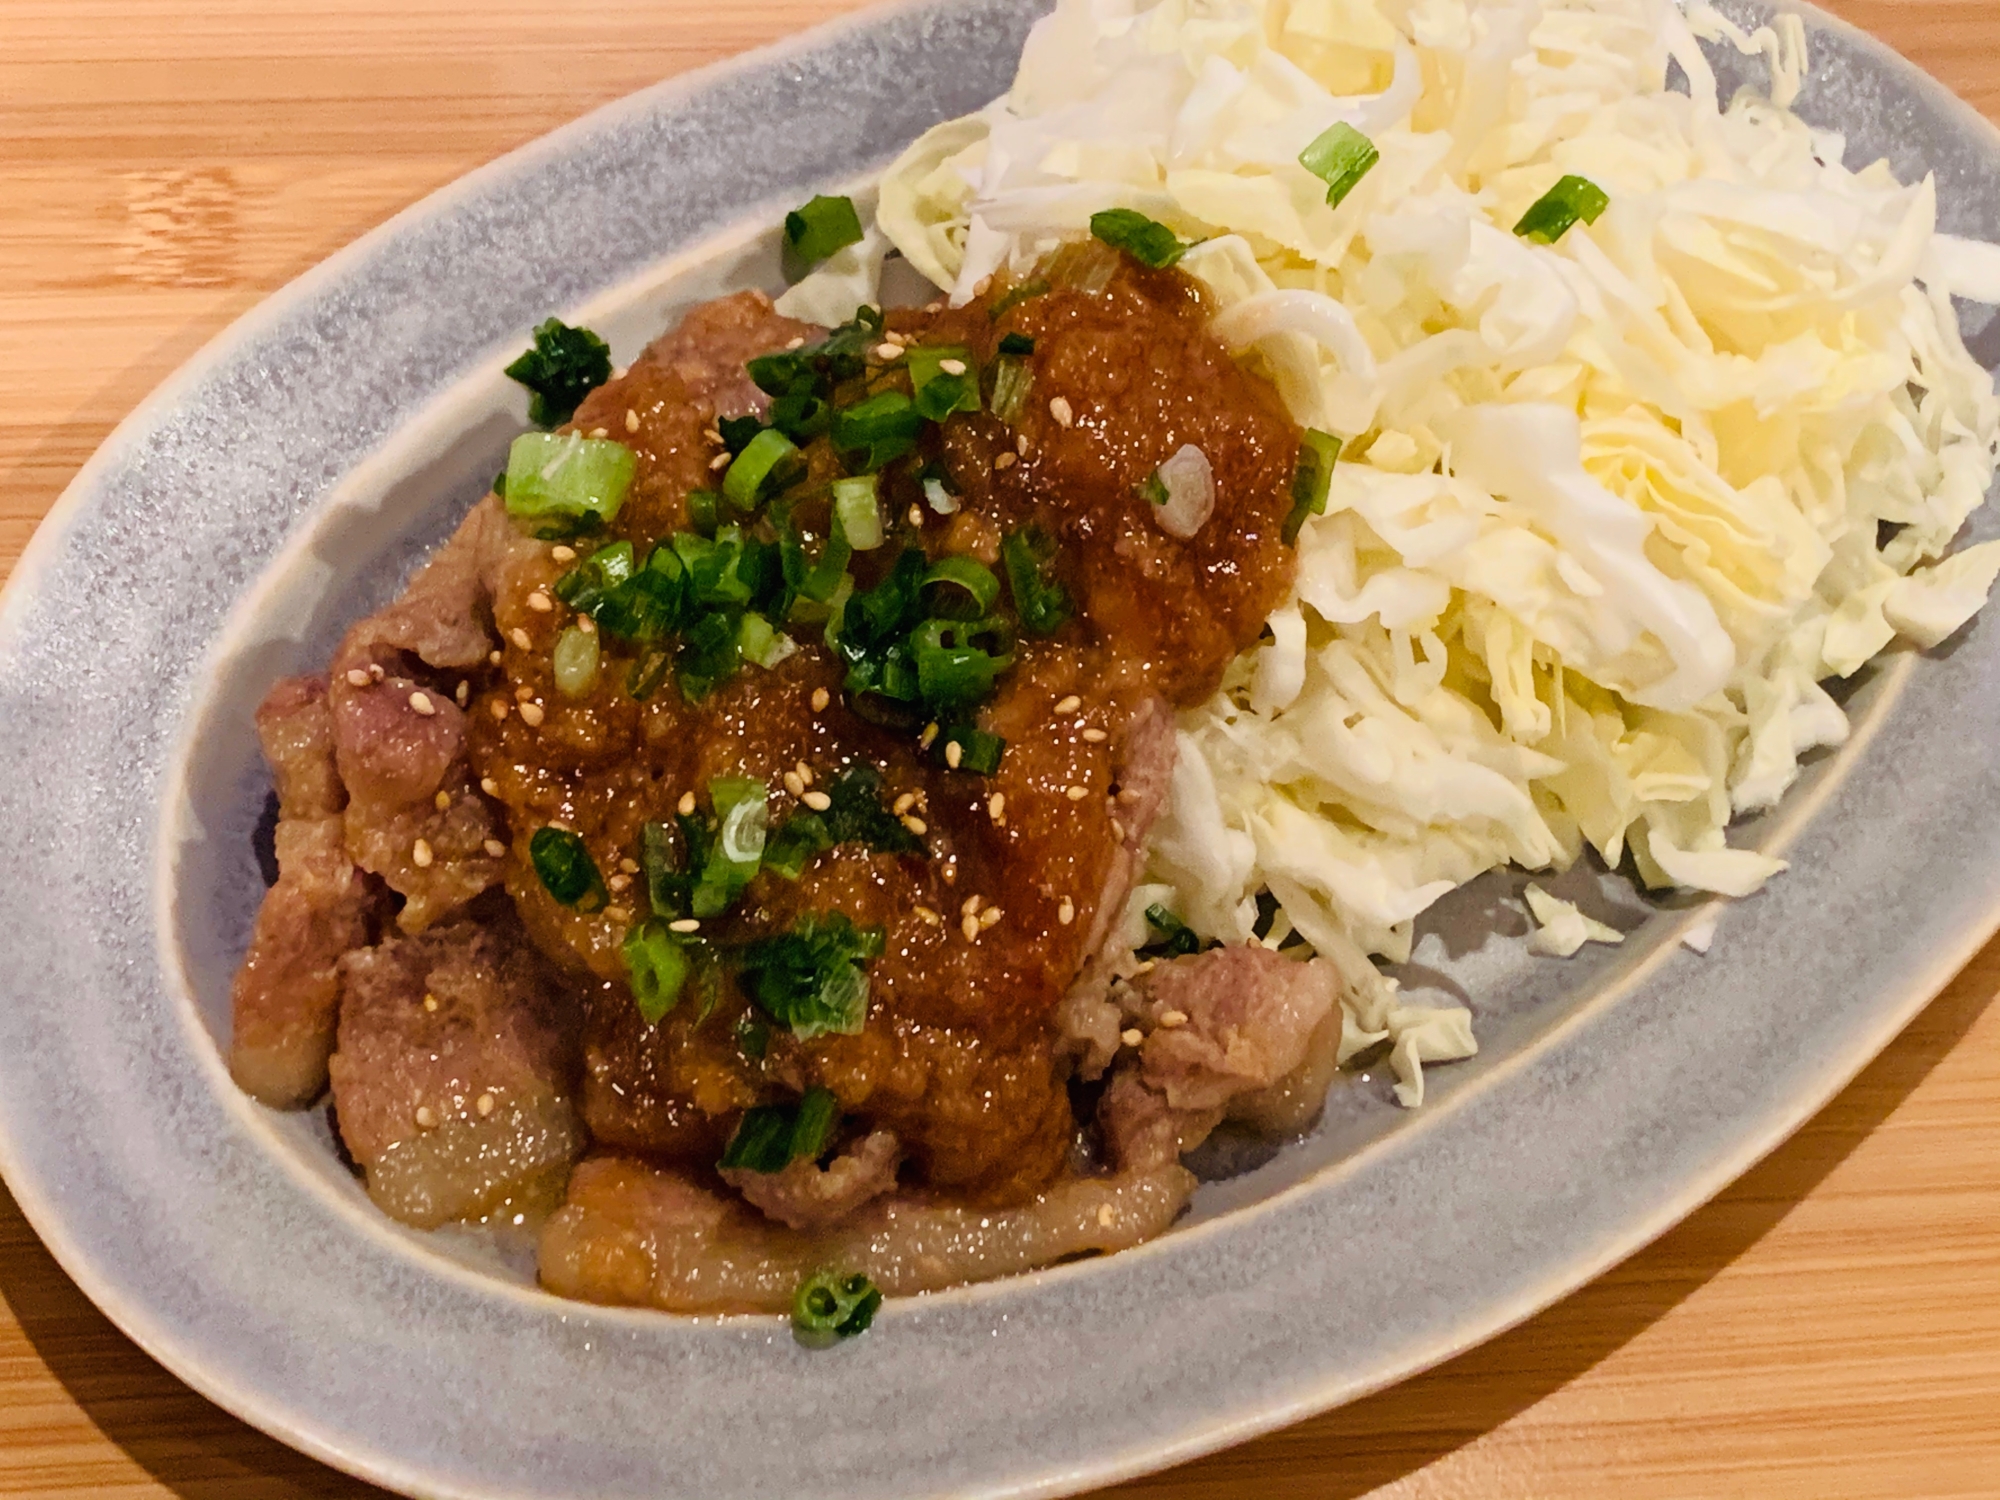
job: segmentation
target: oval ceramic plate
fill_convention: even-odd
[[[828,1355],[802,1352],[777,1319],[686,1320],[564,1303],[538,1292],[507,1245],[407,1232],[376,1214],[329,1150],[322,1117],[268,1114],[234,1091],[218,1058],[230,977],[262,887],[253,835],[267,795],[248,712],[273,676],[321,660],[344,622],[380,602],[485,487],[522,415],[499,366],[551,310],[604,327],[625,359],[695,297],[776,277],[768,224],[811,191],[861,179],[925,126],[1004,90],[1033,10],[1006,0],[884,11],[631,99],[484,170],[384,227],[241,322],[127,421],[66,494],[15,574],[0,617],[0,816],[14,870],[0,996],[0,1168],[60,1262],[119,1325],[190,1384],[255,1424],[335,1464],[411,1493],[485,1497],[1057,1495],[1163,1465],[1322,1409],[1425,1367],[1525,1317],[1657,1235],[1792,1131],[1909,1020],[2000,921],[2000,632],[1983,619],[1940,654],[1879,663],[1850,701],[1859,732],[1750,837],[1796,862],[1763,896],[1728,908],[1706,959],[1677,941],[1699,913],[1646,907],[1615,879],[1575,874],[1566,889],[1636,936],[1566,963],[1527,957],[1509,926],[1511,879],[1484,880],[1436,914],[1406,980],[1469,998],[1485,1047],[1476,1062],[1432,1072],[1432,1103],[1413,1116],[1385,1104],[1381,1079],[1353,1081],[1306,1140],[1215,1168],[1189,1222],[1148,1247],[1103,1261],[888,1306],[871,1335]],[[1905,178],[1936,171],[1948,230],[2000,239],[2000,137],[1935,85],[1861,35],[1816,17],[1807,117],[1846,132],[1855,161],[1886,155]],[[1720,57],[1726,93],[1745,65]]]

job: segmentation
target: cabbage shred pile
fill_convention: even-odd
[[[1802,754],[1844,741],[1849,721],[1821,684],[1850,675],[1898,638],[1933,647],[1972,617],[2000,572],[2000,542],[1946,553],[1993,480],[2000,421],[1992,380],[1963,347],[1951,295],[2000,301],[2000,251],[1938,234],[1935,183],[1900,184],[1884,163],[1849,171],[1843,142],[1792,113],[1807,61],[1795,16],[1748,36],[1705,5],[1646,0],[1063,0],[1032,33],[1009,95],[918,140],[882,182],[880,234],[961,303],[988,277],[1018,275],[1108,207],[1137,209],[1196,243],[1180,263],[1214,294],[1217,335],[1271,378],[1299,422],[1345,440],[1326,512],[1302,529],[1296,592],[1207,706],[1182,717],[1179,767],[1133,910],[1160,901],[1206,939],[1250,941],[1264,890],[1282,909],[1270,942],[1295,933],[1349,968],[1359,988],[1346,1050],[1393,1038],[1405,1103],[1422,1100],[1421,1064],[1472,1050],[1465,1013],[1405,1007],[1363,956],[1408,957],[1414,919],[1449,890],[1498,865],[1562,870],[1590,847],[1654,885],[1746,896],[1784,865],[1725,840],[1733,816],[1773,806],[1797,777]],[[1611,206],[1549,247],[1512,232],[1526,210],[1568,174],[1602,187]],[[1298,153],[1339,121],[1365,134],[1381,158],[1335,207]],[[1700,38],[1768,59],[1767,91],[1722,101]]]

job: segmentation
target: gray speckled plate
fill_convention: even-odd
[[[1208,1184],[1191,1221],[1154,1245],[1108,1260],[888,1307],[871,1336],[829,1355],[802,1353],[776,1319],[686,1320],[566,1304],[536,1292],[504,1245],[406,1232],[377,1215],[331,1156],[319,1117],[268,1114],[234,1092],[218,1059],[230,974],[261,887],[250,835],[267,795],[247,712],[272,676],[321,658],[341,624],[380,600],[481,491],[522,417],[498,366],[550,309],[588,316],[627,358],[684,302],[775,275],[773,211],[868,170],[934,119],[975,107],[1005,87],[1032,10],[999,0],[879,12],[609,108],[425,202],[307,277],[230,331],[122,426],[42,528],[0,606],[0,801],[14,876],[0,986],[0,1168],[65,1268],[125,1331],[196,1388],[270,1432],[344,1468],[413,1493],[467,1496],[1055,1495],[1163,1465],[1327,1407],[1427,1366],[1525,1317],[1658,1234],[1793,1130],[1912,1017],[2000,920],[2000,632],[1983,619],[1940,655],[1883,662],[1851,699],[1860,732],[1752,836],[1797,862],[1766,894],[1728,909],[1706,960],[1676,942],[1692,913],[1645,908],[1615,881],[1580,873],[1568,888],[1637,936],[1565,964],[1529,958],[1508,934],[1507,878],[1461,892],[1430,926],[1408,980],[1470,996],[1486,1048],[1477,1062],[1433,1072],[1433,1104],[1416,1117],[1386,1107],[1377,1079],[1341,1090],[1314,1134]],[[2000,238],[2000,137],[1930,81],[1853,31],[1819,21],[1806,114],[1909,175],[1936,170],[1947,229]]]

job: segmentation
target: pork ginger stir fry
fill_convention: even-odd
[[[1197,285],[1109,226],[960,308],[860,313],[833,330],[789,320],[752,292],[700,306],[619,374],[592,335],[551,322],[514,369],[554,428],[520,438],[503,477],[389,608],[353,627],[325,674],[278,683],[258,719],[280,789],[279,870],[236,985],[235,1077],[269,1105],[299,1108],[330,1084],[339,1130],[377,1205],[412,1225],[501,1218],[542,1223],[542,1280],[562,1295],[682,1311],[785,1310],[818,1335],[856,1331],[879,1300],[1127,1247],[1167,1229],[1194,1185],[1179,1159],[1227,1117],[1295,1131],[1319,1108],[1339,1040],[1341,981],[1331,965],[1250,946],[1136,951],[1123,914],[1176,761],[1173,711],[1206,700],[1291,587],[1298,520],[1324,501],[1332,440],[1301,429],[1213,337]],[[794,237],[840,237],[814,200]]]

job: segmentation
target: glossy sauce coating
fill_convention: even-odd
[[[1126,726],[1156,694],[1182,706],[1206,695],[1288,587],[1292,558],[1279,538],[1299,438],[1270,392],[1240,372],[1209,337],[1192,282],[1124,264],[1102,291],[1060,290],[1019,303],[996,322],[989,305],[891,319],[908,342],[963,345],[983,368],[1009,331],[1034,338],[1034,386],[1013,428],[984,413],[953,417],[924,451],[884,473],[885,546],[854,558],[857,586],[868,587],[906,545],[973,555],[996,567],[1000,536],[1031,521],[1059,540],[1058,572],[1077,603],[1076,617],[1051,639],[1024,638],[979,722],[1009,741],[997,775],[982,777],[938,766],[911,734],[864,723],[842,701],[843,666],[810,626],[792,627],[800,651],[770,671],[751,666],[698,702],[685,702],[671,681],[643,705],[624,690],[629,659],[607,643],[596,689],[572,701],[554,688],[549,651],[573,616],[550,592],[571,559],[549,547],[494,602],[504,661],[468,714],[472,766],[510,815],[507,885],[535,942],[589,983],[583,1114],[598,1142],[707,1170],[745,1107],[826,1085],[851,1119],[898,1133],[915,1183],[990,1202],[1019,1201],[1059,1173],[1074,1131],[1052,1013],[1086,957],[1085,942],[1113,871]],[[627,991],[619,944],[648,910],[639,863],[642,825],[671,819],[690,791],[705,812],[710,778],[745,774],[769,788],[772,829],[842,768],[860,762],[882,773],[884,795],[925,841],[926,856],[883,854],[846,844],[818,857],[795,884],[766,871],[705,935],[730,944],[787,929],[803,914],[835,910],[886,933],[862,1033],[800,1042],[772,1024],[760,1057],[743,1037],[751,1006],[726,986],[712,1011],[690,999],[655,1026],[642,1022]],[[710,305],[584,405],[574,427],[615,437],[638,453],[640,476],[613,530],[643,548],[685,521],[685,493],[720,485],[711,421],[753,406],[742,360],[804,336],[752,296]],[[1216,472],[1216,513],[1188,542],[1162,532],[1137,486],[1184,442],[1202,447]],[[551,821],[578,832],[610,884],[610,905],[589,915],[557,906],[527,864],[528,838]],[[823,479],[839,472],[822,442],[795,512],[808,533],[826,531]],[[941,458],[963,505],[949,518],[923,506],[915,467]],[[908,384],[892,359],[871,362],[870,384]]]

